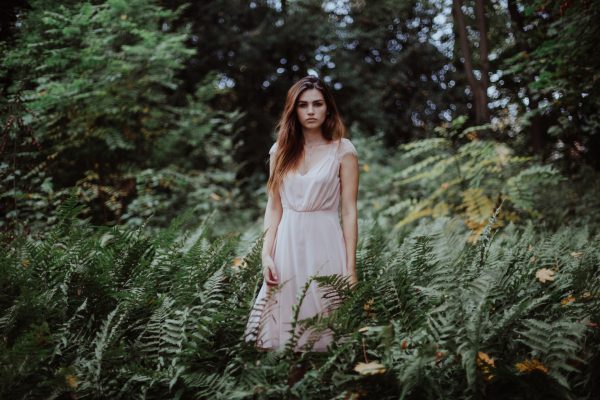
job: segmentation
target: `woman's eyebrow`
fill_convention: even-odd
[[[324,100],[314,100],[313,103],[321,102]],[[299,101],[299,103],[305,103],[308,101]]]

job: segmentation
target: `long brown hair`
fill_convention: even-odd
[[[274,170],[268,181],[267,187],[270,192],[277,193],[285,175],[298,167],[304,151],[304,136],[302,132],[302,128],[297,116],[296,108],[299,97],[307,89],[318,89],[323,95],[327,108],[327,116],[321,128],[324,138],[329,141],[343,138],[346,134],[346,128],[339,114],[331,89],[318,77],[310,75],[302,78],[290,87],[281,117],[276,126],[277,134],[277,150],[275,156]]]

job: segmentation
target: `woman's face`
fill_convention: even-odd
[[[327,107],[323,95],[319,89],[307,89],[299,96],[297,104],[297,116],[302,126],[307,129],[312,129],[320,127],[324,122],[326,118]]]

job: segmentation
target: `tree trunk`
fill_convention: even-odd
[[[472,60],[472,56],[467,35],[466,25],[463,12],[461,8],[463,0],[453,0],[453,13],[454,21],[458,36],[460,46],[464,61],[465,73],[470,87],[473,94],[474,105],[476,121],[479,124],[489,122],[489,114],[487,96],[487,84],[483,84],[488,81],[488,76],[482,81],[477,80],[474,74],[474,69]],[[485,40],[485,46],[486,54],[485,59],[487,63],[487,40]],[[486,36],[484,32],[480,37]],[[482,77],[485,75],[482,70]]]
[[[529,46],[524,36],[525,35],[523,18],[521,14],[519,13],[516,0],[507,0],[507,6],[511,22],[512,32],[518,47],[520,51],[526,53],[530,51]],[[536,115],[531,118],[531,145],[534,152],[539,154],[543,153],[545,130],[544,132],[542,118],[540,115]],[[526,84],[525,91],[529,102],[528,106],[530,110],[538,108],[538,101],[534,99],[530,90]]]
[[[487,91],[489,87],[489,69],[488,50],[487,29],[486,31],[485,17],[484,0],[476,0],[475,8],[476,12],[476,21],[479,34],[479,49],[481,68],[481,81],[480,83],[482,92],[484,120],[489,122],[490,118],[488,105],[489,101]]]

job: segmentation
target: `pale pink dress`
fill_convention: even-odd
[[[247,323],[245,335],[245,341],[255,341],[258,348],[272,350],[282,350],[291,336],[292,307],[297,301],[297,297],[311,275],[349,275],[347,269],[345,244],[339,216],[340,196],[339,167],[343,156],[349,153],[357,154],[356,149],[349,139],[343,138],[326,145],[325,155],[318,159],[303,176],[298,170],[286,175],[280,188],[280,194],[283,211],[271,254],[273,258],[281,290],[269,293],[267,284],[264,280]],[[301,305],[298,320],[314,316],[318,313],[328,315],[328,300],[322,298],[317,283],[313,281]],[[325,351],[332,340],[331,332],[327,331],[316,336],[318,339],[311,350],[302,348],[310,337],[311,331],[305,331],[298,341],[295,350]],[[273,154],[278,146],[276,142],[270,149],[269,154]]]

